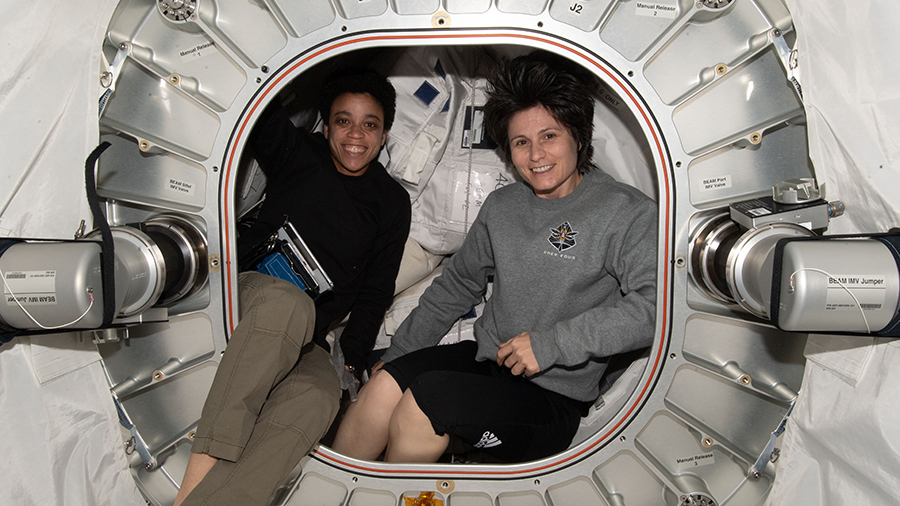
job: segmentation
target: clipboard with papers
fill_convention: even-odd
[[[250,262],[251,268],[263,273],[286,280],[296,285],[308,293],[314,300],[324,293],[332,289],[334,285],[326,272],[290,221],[286,218],[284,224],[266,240],[254,249],[249,257],[260,260]]]

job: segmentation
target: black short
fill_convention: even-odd
[[[475,360],[477,345],[472,341],[464,341],[456,344],[426,348],[403,356],[385,365],[383,369],[392,375],[403,391],[411,390],[420,408],[429,418],[436,433],[440,435],[449,433],[492,456],[510,462],[521,462],[543,458],[565,450],[569,445],[578,427],[583,409],[588,404],[539,387],[527,379],[512,375],[508,368],[498,366],[492,361],[479,362]]]

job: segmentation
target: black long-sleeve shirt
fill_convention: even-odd
[[[249,139],[267,179],[267,196],[256,223],[238,239],[238,248],[241,255],[258,244],[284,223],[284,215],[288,217],[334,283],[334,288],[316,299],[316,322],[314,340],[328,350],[325,338],[327,328],[350,312],[349,321],[341,337],[341,346],[347,364],[361,370],[373,345],[386,309],[392,301],[397,273],[410,226],[410,200],[405,189],[390,177],[379,162],[373,161],[362,176],[349,176],[339,173],[334,165],[327,140],[320,134],[312,134],[293,125],[283,108],[274,105],[262,115]]]

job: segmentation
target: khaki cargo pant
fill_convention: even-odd
[[[315,314],[314,303],[302,290],[284,280],[252,272],[240,274],[239,281],[241,318],[219,366],[202,412],[191,452],[206,453],[220,459],[184,502],[184,506],[211,505],[264,505],[277,486],[328,430],[338,411],[341,393],[337,376],[328,353],[312,342]]]

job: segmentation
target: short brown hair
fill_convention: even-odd
[[[577,69],[573,63],[553,54],[542,51],[537,51],[511,60],[503,60],[489,77],[488,100],[484,108],[486,131],[499,145],[506,160],[511,160],[511,149],[508,137],[509,122],[516,113],[537,106],[543,106],[558,122],[564,126],[579,144],[577,166],[579,172],[584,173],[592,168],[593,145],[592,147],[595,79],[583,69]]]

